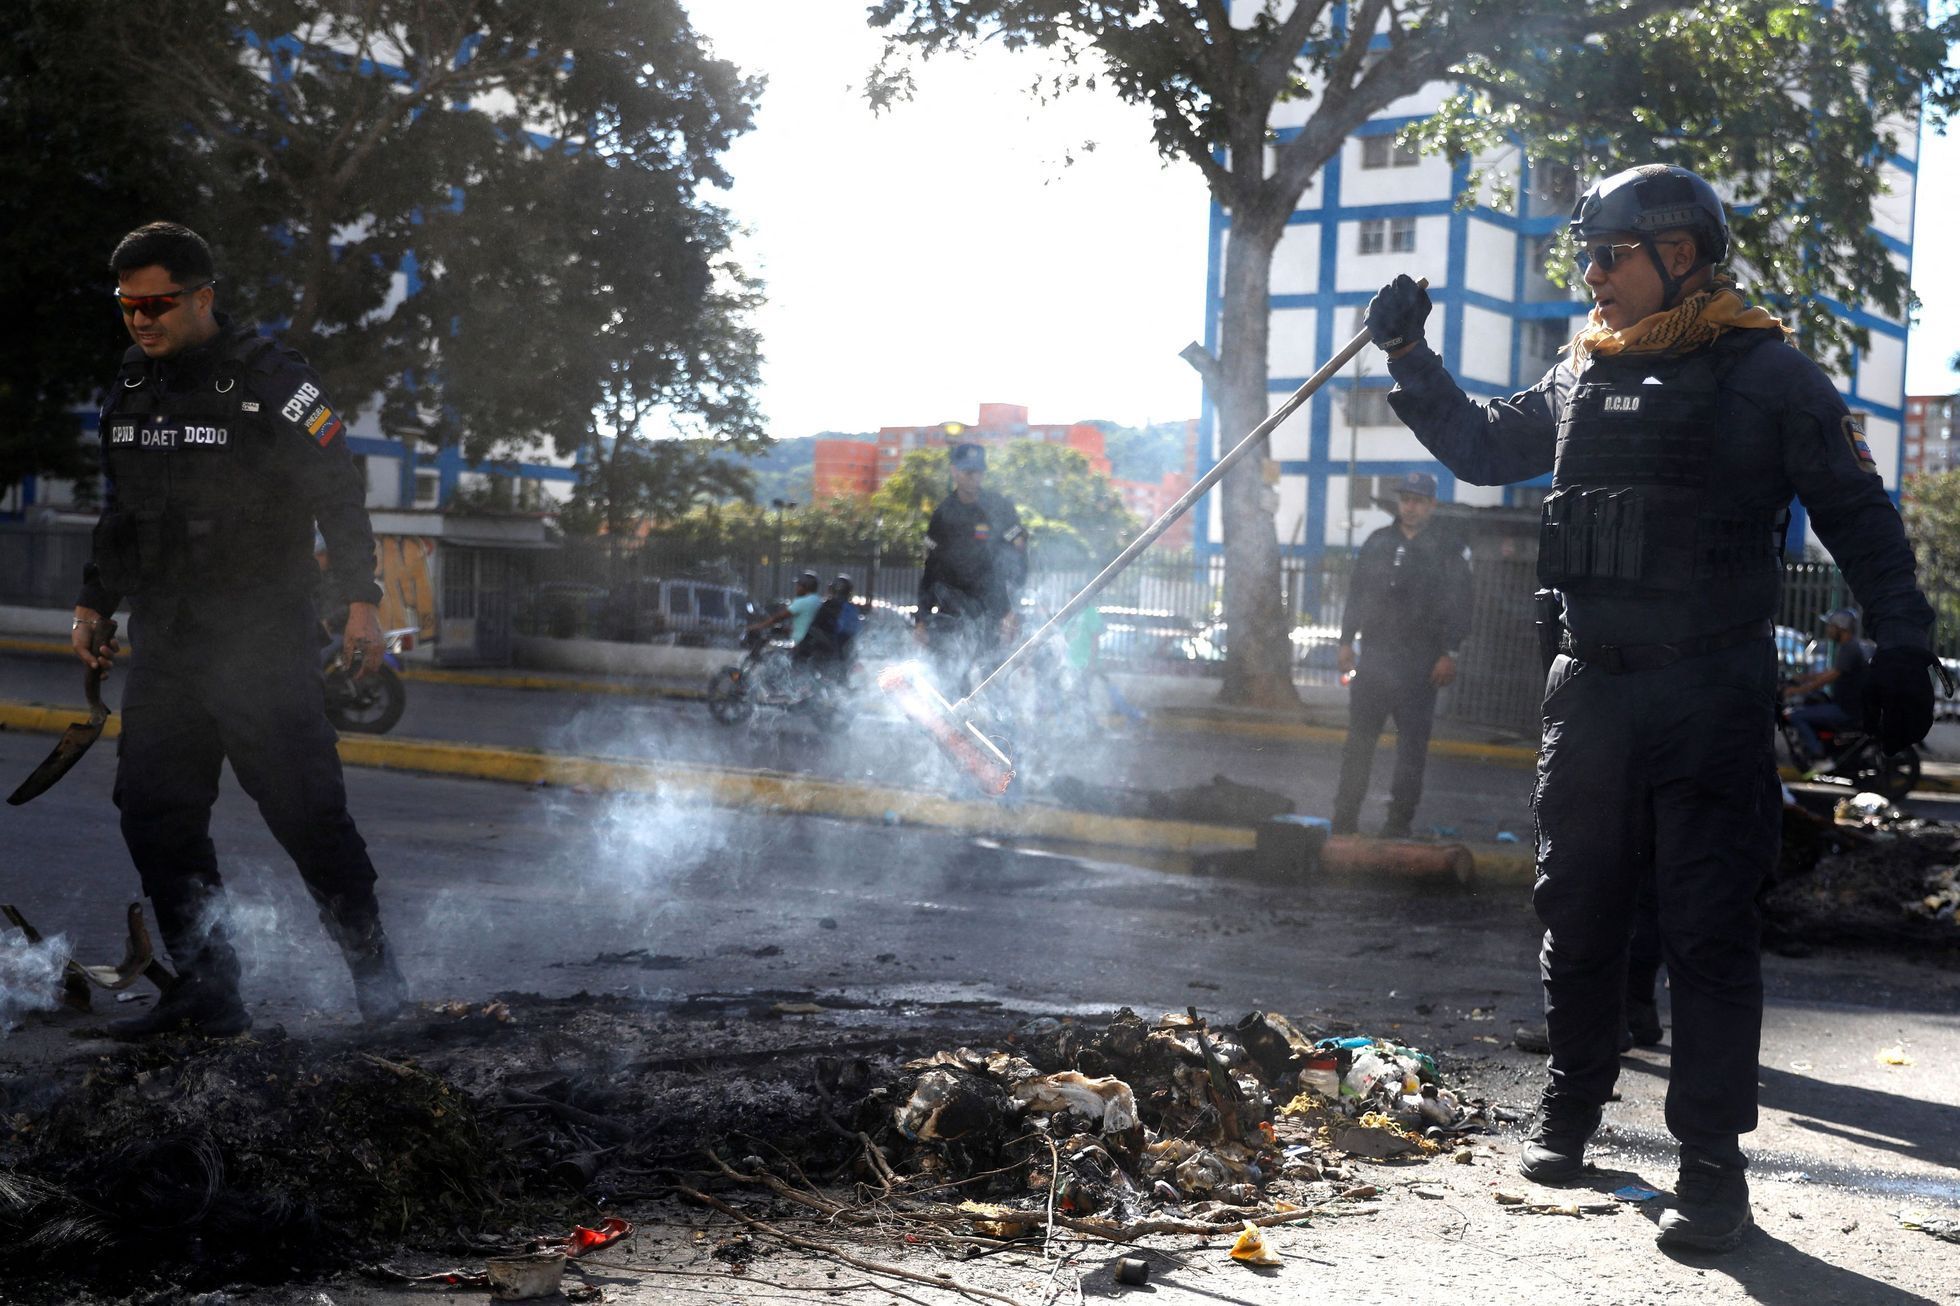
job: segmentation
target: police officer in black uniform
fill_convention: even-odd
[[[329,553],[329,591],[347,607],[345,647],[365,667],[377,666],[381,655],[374,543],[364,505],[364,481],[347,448],[342,419],[303,357],[213,311],[215,272],[209,247],[193,231],[173,223],[152,223],[125,236],[110,260],[132,345],[111,385],[99,426],[108,490],[75,612],[73,645],[85,664],[107,666],[119,650],[102,625],[128,598],[131,641],[140,650],[122,698],[123,725],[114,795],[125,839],[179,978],[152,1011],[110,1025],[112,1036],[132,1040],[180,1030],[220,1037],[249,1029],[208,820],[225,760],[299,870],[351,969],[359,1008],[370,1024],[394,1017],[404,1001],[404,985],[381,926],[368,851],[347,810],[335,738],[324,712],[313,544],[316,525]]]
[[[1675,1204],[1658,1225],[1663,1246],[1726,1251],[1751,1223],[1740,1136],[1755,1128],[1762,993],[1756,892],[1777,857],[1781,804],[1772,746],[1776,663],[1772,640],[1790,498],[1798,495],[1865,608],[1880,649],[1871,663],[1868,717],[1889,751],[1923,739],[1932,719],[1930,607],[1917,588],[1913,554],[1857,424],[1826,374],[1788,342],[1781,324],[1716,272],[1730,244],[1723,205],[1703,179],[1681,168],[1649,164],[1602,179],[1582,196],[1570,220],[1595,306],[1570,355],[1529,390],[1500,401],[1470,401],[1422,339],[1428,294],[1401,276],[1369,304],[1367,327],[1391,361],[1393,409],[1442,462],[1470,484],[1504,484],[1553,473],[1540,527],[1539,578],[1564,601],[1544,704],[1538,772],[1535,908],[1546,928],[1541,963],[1551,1055],[1549,1085],[1520,1166],[1529,1179],[1552,1183],[1575,1179],[1617,1075],[1617,1045],[1626,1022],[1624,977],[1643,849],[1650,851],[1675,1027],[1665,1119],[1682,1146]]]
[[[918,590],[915,635],[930,647],[942,668],[967,692],[974,663],[1013,632],[1020,590],[1026,579],[1027,534],[1011,501],[983,487],[987,461],[985,447],[968,441],[955,446],[950,456],[954,492],[936,507],[927,527],[927,554]]]
[[[1397,734],[1396,764],[1382,837],[1407,837],[1420,797],[1437,693],[1456,679],[1455,653],[1468,631],[1470,576],[1459,539],[1432,524],[1438,486],[1432,474],[1408,472],[1395,485],[1397,520],[1368,536],[1356,559],[1337,652],[1340,671],[1355,673],[1350,688],[1349,726],[1332,820],[1333,833],[1354,834],[1367,788],[1375,748],[1386,720],[1393,716]],[[1356,669],[1355,638],[1362,636],[1365,662]]]

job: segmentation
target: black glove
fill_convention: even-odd
[[[1934,690],[1928,671],[1937,664],[1934,655],[1926,649],[1903,646],[1880,648],[1870,662],[1864,705],[1865,732],[1876,736],[1886,754],[1897,752],[1924,739],[1932,726],[1934,710]]]
[[[1373,297],[1365,313],[1365,326],[1373,343],[1384,351],[1392,351],[1422,338],[1424,324],[1432,306],[1426,289],[1406,274],[1398,276]]]

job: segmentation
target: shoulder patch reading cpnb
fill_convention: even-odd
[[[1860,420],[1856,415],[1846,414],[1841,420],[1841,430],[1852,451],[1854,458],[1861,470],[1876,475],[1880,472],[1865,437]]]

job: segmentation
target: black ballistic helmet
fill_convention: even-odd
[[[1707,181],[1681,167],[1649,163],[1597,181],[1577,202],[1568,224],[1570,235],[1579,243],[1613,232],[1632,232],[1648,238],[1666,230],[1685,229],[1695,233],[1700,264],[1720,264],[1729,254],[1730,234],[1723,204]]]
[[[971,442],[963,442],[953,448],[950,455],[951,466],[956,470],[985,471],[987,467],[987,455],[984,446]]]

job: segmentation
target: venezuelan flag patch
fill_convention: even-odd
[[[1880,473],[1865,436],[1860,418],[1854,414],[1847,414],[1841,420],[1841,430],[1860,469],[1875,476]]]
[[[321,447],[327,445],[340,430],[342,423],[329,407],[323,404],[316,408],[306,421],[305,426],[306,431]]]

